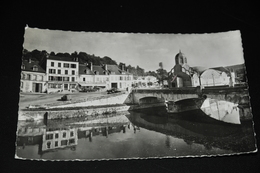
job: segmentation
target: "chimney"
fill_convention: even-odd
[[[124,65],[125,64],[122,64],[121,69],[123,72],[125,70]]]
[[[94,63],[90,62],[89,67],[92,72],[93,70],[93,64]]]

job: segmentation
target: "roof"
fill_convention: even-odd
[[[62,61],[76,62],[78,62],[78,60],[72,57],[66,57],[54,56],[50,56],[46,59],[49,60],[47,59]]]
[[[245,64],[238,64],[236,65],[226,66],[227,69],[232,69],[236,71],[237,70],[245,70],[246,66],[245,68]]]
[[[212,68],[209,69],[213,69],[221,72],[229,73],[229,70],[227,68],[223,67],[216,67]]]
[[[45,70],[39,65],[39,61],[31,60],[32,61],[28,60],[22,60],[22,65],[24,65],[24,69],[21,70],[24,71],[28,71],[35,72],[45,73]],[[38,69],[39,70],[35,71],[33,69],[33,67],[37,67]]]
[[[97,72],[99,73],[97,74],[96,75],[104,75],[106,70],[105,71],[105,66],[99,65],[92,65],[92,72],[89,67],[85,64],[79,64],[79,74],[95,75],[96,71]],[[116,72],[113,74],[118,75],[119,75],[123,73],[126,74],[130,75],[132,73],[125,72],[127,71],[123,71],[116,65],[106,65],[107,67],[108,74],[111,74],[111,72]]]
[[[104,74],[105,70],[102,66],[94,65],[93,66],[93,72],[97,75],[104,75],[105,73]],[[96,73],[94,72],[98,72],[98,74]]]
[[[121,73],[121,71],[117,65],[107,65],[107,69],[111,74],[111,72],[115,72],[116,75],[120,75]]]
[[[193,70],[200,74],[201,74],[206,70],[208,69],[206,67],[198,66],[194,66],[196,67],[191,67]]]
[[[79,64],[79,74],[93,75],[94,75],[94,72],[90,70],[90,69],[87,65],[83,64]]]

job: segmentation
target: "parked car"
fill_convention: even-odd
[[[66,94],[62,96],[61,99],[63,101],[67,101],[72,100],[71,97],[71,95],[67,94]]]
[[[121,92],[119,89],[115,88],[110,88],[112,89],[107,90],[107,94],[116,93]]]

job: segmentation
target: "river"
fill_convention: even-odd
[[[246,121],[239,124],[224,123],[219,121],[204,119],[205,115],[201,110],[190,111],[183,114],[170,115],[156,111],[151,111],[133,112],[129,112],[122,114],[103,115],[91,120],[83,117],[79,118],[59,120],[37,121],[33,122],[19,121],[18,124],[16,153],[17,157],[27,159],[65,160],[77,159],[82,160],[111,159],[136,158],[173,157],[198,156],[225,155],[255,151],[255,139],[251,121]]]

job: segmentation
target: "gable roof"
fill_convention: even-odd
[[[39,65],[39,61],[31,60],[32,61],[28,60],[22,60],[22,67],[24,64],[24,69],[22,69],[22,71],[26,71],[36,72],[45,73],[45,70]],[[38,68],[38,69],[39,70],[35,71],[33,69],[34,66]]]

